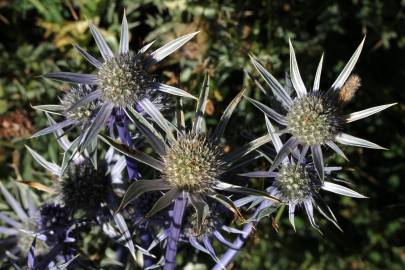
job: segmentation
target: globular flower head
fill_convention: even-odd
[[[222,172],[223,162],[221,159],[221,149],[217,146],[209,142],[204,136],[198,135],[188,134],[177,141],[167,152],[163,157],[164,167],[162,171],[162,177],[171,185],[176,187],[180,190],[185,190],[194,193],[206,192],[214,185]]]
[[[239,247],[226,238],[234,236],[235,237],[245,234],[244,232],[236,228],[226,225],[230,222],[227,220],[229,212],[224,212],[220,205],[214,203],[210,208],[202,224],[198,222],[199,218],[198,214],[187,210],[181,229],[180,241],[188,243],[198,251],[208,254],[216,262],[221,264],[221,263],[214,249],[213,240],[228,248],[235,249],[239,249]],[[162,230],[147,250],[151,250],[158,244],[166,241],[170,235],[170,230]]]
[[[188,238],[195,238],[201,240],[206,236],[212,236],[213,232],[220,228],[223,223],[219,218],[219,212],[215,211],[210,211],[206,217],[201,225],[197,222],[198,218],[196,213],[191,214],[187,217],[183,226],[183,234]]]
[[[259,171],[243,174],[243,176],[254,177],[268,177],[274,179],[271,185],[266,189],[269,194],[278,198],[284,203],[288,205],[290,222],[295,230],[294,222],[295,210],[299,207],[304,208],[310,222],[312,226],[318,229],[314,216],[314,209],[317,209],[323,216],[334,224],[340,229],[338,225],[335,217],[331,210],[322,199],[321,192],[323,190],[350,197],[359,198],[364,198],[366,197],[349,188],[335,183],[320,179],[317,172],[314,164],[308,162],[306,157],[308,149],[307,147],[303,147],[284,157],[282,161],[275,168],[268,171]],[[278,155],[283,149],[286,144],[283,144],[270,121],[266,118],[267,126]],[[330,176],[332,172],[341,169],[336,167],[325,167],[322,167],[322,173],[325,174],[327,179],[337,179]],[[266,202],[264,208],[275,206],[270,202]],[[252,200],[246,200],[245,204]]]
[[[149,99],[158,102],[166,99],[158,96],[166,96],[167,94],[186,97],[195,99],[194,96],[180,89],[164,84],[155,81],[149,71],[153,65],[159,62],[181,47],[187,42],[195,36],[198,32],[193,33],[182,36],[170,42],[151,53],[146,53],[148,49],[152,46],[153,42],[146,45],[137,52],[133,54],[129,52],[129,28],[125,14],[124,14],[121,27],[121,32],[119,48],[118,52],[113,53],[105,40],[93,24],[90,24],[90,30],[101,53],[103,60],[101,61],[91,55],[78,46],[75,46],[79,53],[91,64],[97,69],[96,74],[83,74],[68,72],[56,72],[45,75],[48,78],[68,82],[92,86],[93,91],[76,102],[72,107],[74,108],[81,107],[95,100],[100,100],[102,104],[95,115],[94,119],[88,127],[82,133],[79,142],[80,148],[86,149],[104,127],[107,123],[114,110],[121,109],[136,108],[140,100]],[[76,116],[76,111],[72,113]]]
[[[226,183],[221,179],[227,170],[235,163],[262,145],[271,140],[269,135],[261,137],[230,153],[224,154],[219,140],[222,135],[232,113],[245,91],[241,91],[226,109],[223,117],[211,136],[207,136],[202,128],[204,109],[208,96],[209,82],[205,78],[197,106],[196,114],[190,131],[186,133],[184,123],[180,120],[184,112],[178,111],[178,128],[174,129],[149,100],[144,100],[139,103],[148,115],[155,121],[165,133],[160,134],[142,115],[134,110],[127,110],[129,118],[137,123],[146,139],[150,142],[160,159],[156,159],[148,155],[124,147],[110,138],[100,135],[101,139],[120,151],[158,170],[161,178],[154,180],[138,180],[129,187],[121,203],[119,210],[144,193],[158,190],[167,191],[155,204],[145,217],[150,217],[168,206],[176,199],[185,195],[197,211],[199,227],[203,224],[204,216],[201,209],[208,208],[207,199],[211,199],[224,205],[234,213],[238,215],[238,211],[230,199],[219,192],[220,191],[257,196],[276,201],[279,201],[265,192]],[[167,138],[166,142],[163,138]]]
[[[131,106],[149,95],[149,92],[153,91],[153,80],[150,74],[146,71],[144,61],[144,55],[140,54],[133,56],[127,53],[123,54],[119,54],[107,59],[102,65],[98,71],[97,76],[97,84],[100,91],[101,99],[106,102],[111,102],[117,107],[124,107]]]
[[[102,205],[108,202],[112,193],[111,180],[111,176],[107,172],[107,167],[105,163],[98,164],[98,168],[96,170],[90,161],[86,160],[78,164],[71,163],[64,174],[61,176],[60,187],[59,187],[61,196],[65,206],[73,211],[82,210],[87,214],[85,215],[93,216],[97,215],[102,207]]]
[[[323,144],[334,139],[334,138],[340,131],[343,121],[337,113],[338,110],[333,102],[332,98],[324,94],[320,94],[316,92],[295,100],[292,105],[286,116],[287,122],[287,128],[295,138],[297,138],[298,142],[302,144],[311,146],[319,144]]]
[[[66,92],[64,94],[61,100],[61,104],[64,108],[63,113],[66,118],[78,123],[79,124],[86,124],[90,120],[91,120],[97,108],[99,108],[100,103],[96,100],[95,100],[84,105],[79,107],[72,108],[76,103],[85,97],[93,91],[94,91],[94,87],[86,85],[78,85],[73,87]]]
[[[295,150],[299,145],[310,148],[316,171],[322,181],[324,177],[323,168],[324,164],[322,150],[322,146],[328,146],[344,158],[347,159],[342,151],[335,143],[378,149],[385,149],[373,143],[350,135],[343,132],[345,124],[361,119],[385,109],[395,104],[381,105],[347,115],[342,114],[342,107],[352,99],[360,85],[360,78],[356,75],[350,75],[360,55],[364,42],[363,40],[332,86],[326,91],[320,91],[320,82],[323,60],[322,56],[317,69],[312,91],[308,91],[300,75],[294,49],[290,41],[290,75],[287,79],[286,87],[284,87],[252,56],[251,61],[262,77],[270,87],[277,99],[281,102],[285,115],[280,114],[262,103],[252,99],[248,98],[250,102],[283,127],[279,132],[291,134],[290,138],[275,158],[272,169],[276,168],[287,155]],[[291,98],[290,87],[295,90],[296,96]],[[260,88],[265,91],[263,87],[256,81]]]
[[[281,166],[275,178],[274,185],[279,190],[282,195],[282,198],[286,198],[286,201],[299,203],[305,200],[310,197],[319,190],[320,182],[316,177],[314,182],[314,175],[309,172],[305,167],[298,164],[292,164],[288,163]]]

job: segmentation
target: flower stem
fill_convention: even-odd
[[[169,235],[168,242],[166,247],[165,260],[165,264],[163,270],[175,270],[175,265],[177,250],[177,246],[180,234],[182,222],[187,203],[187,199],[185,198],[184,193],[180,193],[182,194],[175,200],[173,211],[172,220],[169,231]]]
[[[128,127],[128,119],[123,111],[116,111],[115,123],[118,133],[118,135],[122,143],[132,148],[132,143],[130,133]],[[138,170],[137,165],[135,160],[125,155],[126,160],[128,177],[129,180],[136,180],[138,175]],[[145,228],[143,226],[140,230],[140,234],[141,246],[146,249],[149,247],[151,241],[150,240],[151,237],[149,231]],[[145,255],[143,257],[144,263],[143,261],[144,269],[154,264],[153,263],[152,257]]]
[[[115,116],[116,116],[115,122],[118,133],[118,135],[122,143],[130,147],[131,148],[132,147],[132,143],[130,133],[128,127],[128,119],[125,114],[121,111],[117,111]],[[127,171],[129,180],[133,180],[137,179],[138,175],[138,170],[136,162],[134,159],[127,156],[125,156],[127,165]]]

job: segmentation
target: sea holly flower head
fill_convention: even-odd
[[[72,162],[63,161],[62,166],[48,161],[34,150],[27,146],[26,147],[35,160],[43,167],[59,178],[53,189],[59,196],[65,208],[72,214],[78,213],[83,214],[88,218],[95,218],[101,222],[110,219],[111,214],[107,208],[114,202],[115,194],[112,184],[122,182],[121,177],[125,162],[123,158],[116,158],[111,148],[106,154],[106,160],[92,160],[88,157],[78,154],[74,156]],[[71,142],[66,138],[62,136],[58,141],[64,149],[68,149]],[[97,168],[94,167],[97,163]]]
[[[0,227],[0,233],[8,239],[9,245],[5,242],[0,244],[1,249],[9,252],[15,256],[25,256],[28,252],[32,242],[35,237],[35,233],[37,229],[36,216],[37,218],[37,207],[33,197],[32,192],[28,189],[22,189],[18,188],[19,192],[18,196],[13,195],[0,181],[0,198],[6,202],[6,204],[9,208],[10,212],[4,211],[0,212],[0,220],[4,225]],[[38,247],[38,252],[43,253],[46,251],[46,245],[40,244]],[[27,205],[20,199],[25,196]]]
[[[121,209],[134,199],[146,192],[161,190],[167,192],[155,204],[145,217],[149,217],[170,205],[177,197],[185,195],[196,210],[200,227],[205,217],[205,209],[209,208],[206,199],[212,200],[223,204],[234,213],[238,212],[229,198],[218,191],[261,196],[274,201],[278,200],[261,191],[226,183],[221,180],[222,175],[236,162],[241,160],[256,149],[270,140],[268,135],[261,137],[230,153],[223,154],[218,141],[222,135],[232,113],[243,95],[243,91],[230,103],[213,134],[209,137],[202,131],[202,125],[204,110],[208,98],[209,80],[206,77],[201,91],[191,131],[185,131],[184,121],[179,120],[177,128],[165,119],[150,101],[146,100],[140,102],[141,107],[165,133],[161,133],[139,113],[132,109],[125,110],[128,116],[134,122],[160,157],[159,160],[139,151],[129,149],[111,138],[100,135],[101,139],[119,151],[159,171],[161,178],[154,180],[138,180],[129,187],[123,199],[119,209]],[[179,110],[177,119],[183,119],[183,114]]]
[[[98,89],[100,89],[101,100],[112,103],[117,107],[123,106],[121,107],[131,106],[146,97],[148,97],[148,92],[153,90],[153,79],[147,72],[144,67],[143,58],[146,57],[142,54],[139,54],[133,57],[127,53],[123,54],[120,54],[107,59],[100,68],[97,74],[97,81]]]
[[[334,171],[340,170],[340,167],[330,167],[326,166],[322,167],[325,180],[320,180],[314,164],[307,161],[307,157],[308,147],[303,147],[302,149],[297,148],[293,151],[284,157],[274,170],[264,171],[256,171],[243,174],[241,176],[267,178],[273,179],[272,184],[265,190],[271,195],[278,198],[284,203],[288,205],[290,222],[295,229],[294,221],[295,211],[298,207],[303,207],[313,228],[319,229],[314,217],[314,209],[316,209],[327,219],[340,229],[336,219],[332,211],[323,200],[321,194],[322,189],[336,194],[357,198],[366,198],[366,197],[351,189],[342,185],[332,182],[335,180],[342,182],[343,181],[331,176]],[[278,155],[285,145],[281,140],[270,120],[266,117],[266,124],[269,132],[272,137],[272,141],[276,150]],[[259,204],[260,200],[253,198],[247,198],[241,205],[252,203]],[[266,207],[275,207],[271,202],[266,202],[266,206],[262,208],[254,214],[258,215],[262,211],[266,211]],[[325,181],[330,179],[333,181]]]
[[[163,84],[155,81],[149,71],[151,66],[159,62],[178,49],[195,36],[198,32],[193,33],[182,36],[170,42],[158,49],[148,54],[147,50],[152,46],[153,42],[148,44],[134,54],[129,53],[129,33],[126,15],[124,14],[121,27],[121,32],[119,48],[118,52],[114,54],[102,36],[93,24],[90,24],[90,30],[102,55],[103,61],[100,61],[88,53],[78,46],[74,46],[84,58],[97,69],[96,74],[84,74],[68,72],[56,72],[47,74],[43,77],[67,82],[91,86],[92,91],[85,96],[76,101],[69,109],[71,116],[77,116],[77,109],[98,99],[101,103],[89,126],[83,132],[80,137],[79,146],[84,149],[93,141],[99,132],[106,124],[114,109],[132,108],[136,107],[137,103],[144,99],[149,99],[153,101],[162,101],[158,96],[166,94],[194,98],[192,95],[178,88]],[[47,134],[44,132],[40,132],[37,136]],[[88,112],[86,108],[80,111]],[[42,109],[46,108],[42,105]],[[46,130],[48,133],[52,131]]]
[[[322,181],[324,177],[322,146],[328,146],[347,160],[342,150],[334,143],[377,149],[385,149],[380,146],[371,142],[352,136],[343,132],[344,126],[349,123],[366,117],[386,109],[395,104],[381,105],[346,115],[342,111],[343,106],[353,98],[355,93],[360,86],[360,78],[356,75],[350,75],[360,55],[364,42],[364,38],[361,43],[336,80],[327,91],[320,91],[320,82],[323,60],[322,56],[317,69],[312,90],[308,91],[300,75],[294,49],[290,40],[290,75],[287,79],[287,84],[284,88],[259,62],[255,57],[251,56],[252,63],[271,89],[276,97],[281,102],[285,115],[281,114],[260,102],[247,98],[250,102],[283,127],[277,132],[290,134],[291,136],[274,160],[272,169],[276,168],[287,155],[296,149],[299,145],[310,148],[316,170]],[[290,95],[290,88],[295,90],[295,98]],[[266,90],[256,81],[262,91]]]
[[[191,134],[187,134],[175,143],[167,152],[163,157],[164,167],[162,171],[163,178],[170,184],[177,187],[181,190],[185,190],[198,193],[208,191],[218,178],[223,170],[223,161],[221,161],[221,150],[218,146],[211,143],[203,136]]]
[[[111,201],[113,193],[111,174],[110,176],[107,172],[107,164],[100,162],[98,165],[96,170],[93,165],[88,159],[78,164],[72,163],[71,162],[64,174],[62,174],[59,183],[59,191],[65,206],[69,208],[73,212],[80,211],[80,210],[85,212],[86,216],[95,216],[102,213],[102,206]]]

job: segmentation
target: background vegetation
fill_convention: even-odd
[[[213,117],[207,124],[213,126],[228,103],[242,87],[248,87],[249,95],[262,100],[260,93],[244,76],[243,69],[251,70],[247,53],[254,53],[277,78],[283,78],[288,68],[288,37],[294,41],[301,73],[307,85],[311,84],[320,55],[325,52],[325,62],[321,87],[327,89],[366,33],[365,47],[355,70],[363,82],[354,102],[347,107],[348,112],[397,101],[398,105],[380,114],[355,123],[350,128],[350,134],[369,139],[390,149],[386,152],[345,147],[350,163],[333,156],[330,162],[345,167],[341,176],[353,182],[357,190],[371,198],[364,200],[355,200],[332,195],[327,198],[345,233],[340,232],[329,223],[319,218],[324,235],[311,228],[304,215],[298,215],[296,234],[290,227],[285,213],[279,221],[278,232],[273,227],[270,220],[261,224],[229,269],[405,269],[405,183],[403,177],[405,173],[404,99],[405,95],[405,1],[364,0],[338,1],[248,1],[244,0],[210,1],[160,0],[156,1],[60,0],[0,0],[0,181],[10,187],[17,180],[29,180],[49,185],[52,180],[34,162],[24,148],[26,143],[52,160],[60,160],[59,151],[53,136],[27,140],[32,131],[46,126],[45,114],[34,111],[29,105],[54,103],[61,94],[60,84],[39,78],[41,74],[57,70],[92,71],[71,45],[76,43],[94,53],[98,52],[88,30],[88,19],[96,23],[113,48],[118,46],[119,28],[122,12],[126,8],[131,34],[130,47],[134,52],[146,41],[156,40],[160,44],[184,33],[201,30],[200,34],[181,51],[162,63],[157,70],[163,80],[196,94],[202,81],[203,71],[207,70],[212,77],[213,86],[207,113]],[[236,138],[261,135],[265,131],[262,114],[244,101],[235,114],[226,135],[230,146],[237,144]],[[97,266],[106,249],[100,242],[87,243],[84,251]],[[196,261],[208,266],[212,265],[211,258],[200,255]],[[179,263],[185,264],[194,256],[183,253],[179,256]],[[38,200],[46,200],[46,192],[35,190]],[[0,211],[6,207],[0,200]],[[266,168],[265,162],[256,164]],[[17,188],[26,188],[22,183]]]

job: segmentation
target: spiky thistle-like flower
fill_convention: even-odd
[[[384,149],[383,147],[368,141],[350,135],[343,132],[345,124],[364,118],[386,109],[394,104],[381,105],[346,115],[342,113],[342,105],[350,101],[353,97],[360,84],[359,76],[353,75],[349,77],[357,61],[362,49],[364,42],[364,38],[361,43],[340,74],[328,91],[320,91],[320,80],[323,60],[322,56],[317,69],[313,86],[312,91],[308,92],[302,79],[299,71],[294,50],[290,40],[290,75],[291,81],[287,80],[287,84],[291,84],[296,93],[296,97],[292,98],[289,93],[289,89],[283,88],[279,82],[261,65],[255,57],[251,56],[251,60],[254,66],[269,86],[278,100],[281,102],[283,108],[286,113],[283,115],[275,111],[262,103],[252,99],[247,98],[250,102],[283,127],[278,133],[287,133],[292,135],[279,152],[274,161],[272,168],[277,167],[283,159],[299,145],[301,145],[305,148],[310,148],[316,171],[322,181],[324,176],[322,146],[328,146],[347,160],[342,150],[334,143],[337,142],[342,144],[377,149]],[[256,82],[263,91],[265,91],[263,87],[257,82]]]
[[[205,79],[197,106],[196,114],[191,131],[186,132],[180,122],[177,129],[169,123],[150,101],[144,100],[139,103],[142,107],[166,134],[161,134],[138,112],[132,109],[125,110],[129,118],[136,123],[140,130],[160,157],[160,161],[142,152],[130,149],[109,137],[99,135],[102,140],[122,153],[131,157],[159,171],[161,178],[156,180],[139,180],[132,184],[128,189],[123,199],[119,209],[123,208],[132,200],[147,192],[160,190],[168,192],[158,201],[146,216],[149,217],[168,206],[181,194],[185,193],[196,209],[205,205],[204,198],[209,197],[222,203],[229,202],[225,197],[215,190],[235,192],[266,197],[278,201],[276,198],[270,197],[263,192],[229,184],[220,180],[222,175],[235,163],[262,145],[270,141],[270,135],[263,136],[230,153],[223,154],[218,141],[222,135],[231,115],[241,98],[243,90],[229,105],[212,136],[206,136],[202,130],[203,115],[208,93],[208,79]],[[203,220],[199,212],[199,219]],[[230,202],[225,206],[230,207]],[[236,210],[231,207],[232,211]],[[172,133],[176,133],[177,137]]]
[[[81,107],[95,100],[100,100],[101,103],[95,116],[88,128],[81,135],[79,145],[85,149],[105,125],[114,109],[120,108],[132,108],[140,101],[146,98],[153,100],[160,93],[164,93],[191,98],[195,98],[192,95],[180,89],[157,82],[153,78],[149,73],[150,67],[159,62],[178,49],[195,36],[197,32],[182,36],[170,42],[151,53],[147,55],[147,50],[152,46],[153,42],[146,45],[135,54],[129,53],[129,36],[128,25],[125,13],[124,12],[121,28],[121,33],[118,53],[114,54],[94,25],[90,23],[90,30],[102,55],[104,61],[101,62],[78,46],[74,46],[82,56],[91,64],[98,69],[96,74],[84,74],[68,72],[56,72],[45,75],[48,78],[67,82],[92,86],[92,91],[84,97],[76,102],[69,108],[70,114],[76,115],[76,110]]]
[[[289,211],[289,221],[295,230],[294,219],[295,211],[297,207],[303,207],[313,228],[319,229],[315,221],[314,214],[315,207],[323,216],[334,224],[340,229],[336,219],[331,210],[323,200],[321,196],[321,191],[323,190],[350,197],[359,198],[367,198],[347,187],[329,181],[321,180],[318,176],[313,163],[307,163],[306,156],[308,148],[303,147],[302,151],[298,150],[284,157],[275,170],[265,171],[259,171],[242,174],[244,176],[250,177],[273,178],[271,186],[266,189],[271,195],[280,198],[284,203],[288,205]],[[272,141],[278,155],[284,146],[270,121],[266,116],[266,124],[269,132],[272,137]],[[341,169],[336,167],[328,167],[326,166],[322,168],[324,175],[329,176],[333,171]],[[273,207],[272,202],[265,202],[267,207]],[[257,199],[253,198],[250,200],[245,200],[245,203],[252,201]],[[325,177],[331,179],[333,177]],[[265,207],[261,207],[262,211]]]
[[[100,135],[101,139],[119,151],[159,171],[161,178],[154,180],[138,180],[131,185],[124,196],[119,209],[121,209],[134,199],[147,192],[156,191],[162,191],[166,192],[155,204],[146,215],[147,218],[164,209],[175,202],[172,219],[171,230],[171,236],[166,251],[166,269],[173,269],[177,240],[179,236],[179,229],[185,209],[188,204],[192,205],[196,211],[198,228],[202,226],[209,208],[207,201],[212,200],[218,202],[237,214],[239,213],[231,200],[220,192],[238,193],[257,196],[276,201],[279,200],[264,192],[223,182],[221,178],[231,167],[235,162],[243,160],[247,155],[262,145],[270,141],[270,135],[263,136],[230,153],[223,154],[218,142],[223,133],[231,115],[239,102],[244,92],[242,90],[226,109],[211,137],[204,134],[202,127],[203,117],[208,96],[209,86],[207,77],[204,81],[191,130],[186,133],[182,111],[177,112],[178,128],[169,123],[150,101],[144,100],[139,103],[141,107],[165,133],[161,133],[140,114],[131,108],[125,110],[129,118],[136,123],[138,128],[149,142],[161,159],[157,159],[142,152],[131,149],[106,136]]]
[[[106,161],[97,161],[97,167],[86,157],[79,154],[75,155],[72,163],[63,162],[62,166],[48,161],[34,150],[26,146],[29,152],[38,163],[58,178],[55,189],[59,195],[65,206],[72,214],[78,211],[82,211],[87,218],[97,218],[98,221],[103,222],[111,216],[106,206],[113,208],[113,204],[115,195],[112,184],[121,182],[121,173],[124,168],[123,163],[125,159],[121,158],[116,161],[113,160],[111,149],[106,155]],[[71,143],[66,137],[62,136],[58,142],[65,149],[69,149]]]
[[[58,190],[65,205],[74,212],[79,211],[83,211],[86,216],[96,216],[100,214],[104,205],[110,202],[113,198],[109,197],[113,194],[111,177],[107,172],[107,165],[103,163],[97,165],[97,169],[95,169],[93,165],[88,159],[78,164],[71,163],[64,174],[62,174],[58,185]]]

